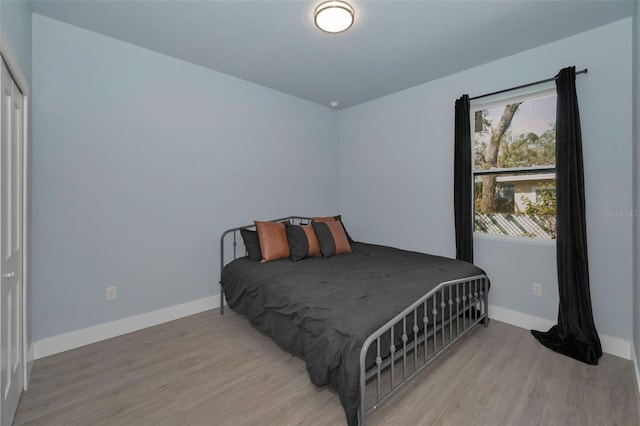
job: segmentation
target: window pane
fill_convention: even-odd
[[[545,239],[555,239],[556,231],[556,216],[555,173],[546,173],[544,174],[508,174],[496,176],[476,176],[475,181],[475,232],[480,232],[492,234]]]
[[[513,102],[509,104],[496,106],[476,111],[474,119],[474,169],[484,170],[495,168],[550,166],[555,166],[555,125],[556,95],[549,95],[543,97]]]

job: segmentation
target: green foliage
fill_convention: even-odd
[[[521,199],[526,207],[525,214],[535,217],[541,221],[541,224],[545,231],[550,234],[552,238],[556,239],[556,197],[555,182],[551,183],[540,184],[538,193],[536,197],[536,201],[532,202],[529,198],[521,195]]]
[[[482,169],[485,162],[485,158],[484,155],[487,149],[487,144],[477,139],[474,142],[474,166],[479,169]]]
[[[531,132],[527,134],[521,134],[515,137],[504,136],[501,140],[498,157],[498,162],[497,166],[501,168],[543,166],[551,166],[555,165],[556,150],[556,129],[555,125],[551,125],[547,130],[538,135]],[[476,138],[474,141],[474,163],[476,168],[481,168],[485,162],[485,156],[488,146],[486,142]],[[483,118],[484,127],[482,132],[475,133],[480,135],[489,133],[493,130],[491,121]]]
[[[522,134],[513,139],[507,138],[503,140],[498,158],[498,167],[503,168],[555,165],[555,148],[556,130],[554,125],[540,135],[534,133]]]

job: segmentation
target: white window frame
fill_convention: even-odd
[[[473,237],[481,239],[512,242],[549,246],[556,246],[556,239],[545,239],[530,237],[507,235],[493,234],[475,231],[475,199],[474,199],[476,171],[475,166],[475,149],[474,144],[475,124],[475,112],[487,109],[516,102],[524,102],[528,100],[536,99],[557,94],[554,81],[533,88],[529,87],[527,88],[509,92],[509,94],[500,94],[476,100],[470,101],[470,108],[469,113],[472,167],[472,190],[470,195],[472,206]],[[498,169],[492,169],[490,173],[499,175],[507,172],[516,174],[520,172],[543,172],[548,173],[552,170],[555,175],[556,166],[543,166],[535,169],[528,167],[520,168]],[[483,174],[489,174],[485,169]]]

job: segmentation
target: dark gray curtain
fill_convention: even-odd
[[[552,327],[548,332],[531,331],[535,338],[550,349],[589,364],[596,365],[602,354],[601,344],[593,321],[588,268],[582,145],[579,112],[575,84],[575,67],[569,67],[561,70],[556,79],[557,92],[556,145],[557,249],[557,265],[559,292],[558,324]]]
[[[455,102],[455,147],[454,170],[454,202],[456,249],[456,258],[473,263],[473,236],[472,197],[473,192],[472,181],[472,159],[470,125],[470,118],[469,95],[464,95]]]

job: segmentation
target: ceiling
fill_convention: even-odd
[[[398,0],[350,0],[356,15],[354,24],[347,32],[331,35],[318,30],[313,23],[313,10],[323,0],[237,0],[233,1],[101,0],[37,0],[31,2],[33,12],[93,31],[327,106],[333,101],[339,101],[339,110],[457,72],[631,16],[635,1],[553,0],[470,1]]]

